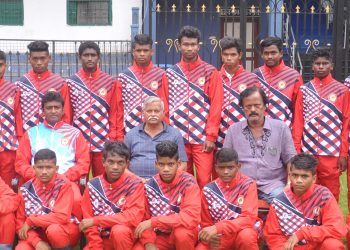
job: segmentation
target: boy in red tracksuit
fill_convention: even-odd
[[[98,65],[100,58],[100,48],[95,42],[88,41],[82,43],[79,47],[79,55],[82,65],[82,69],[74,75],[68,78],[63,90],[63,96],[69,96],[68,101],[65,106],[65,113],[72,124],[80,130],[89,144],[90,157],[92,166],[92,170],[93,176],[101,175],[104,171],[102,163],[102,151],[105,140],[122,140],[123,137],[117,138],[116,128],[117,116],[116,118],[117,109],[115,88],[116,86],[115,81],[111,76],[106,73],[101,71]]]
[[[326,49],[316,49],[312,55],[312,66],[314,74],[314,78],[309,82],[302,86],[299,90],[295,107],[293,128],[292,132],[294,144],[297,152],[304,152],[309,153],[315,156],[319,163],[317,170],[317,183],[328,188],[337,200],[339,199],[340,187],[339,175],[347,169],[347,159],[349,147],[348,139],[349,135],[350,97],[350,93],[346,86],[332,78],[331,72],[333,68],[331,53]]]
[[[49,46],[45,41],[34,41],[27,46],[29,50],[29,61],[32,67],[32,69],[15,83],[17,87],[17,92],[14,105],[15,109],[17,135],[19,138],[30,128],[36,125],[40,122],[43,122],[43,116],[41,108],[41,97],[49,90],[55,90],[61,93],[64,82],[64,79],[48,70],[48,65],[51,59],[48,48]],[[67,121],[65,116],[63,120]],[[63,98],[66,98],[65,94]]]
[[[12,180],[15,176],[14,162],[16,155],[16,151],[18,147],[18,143],[16,133],[15,124],[14,101],[16,92],[16,88],[15,84],[11,83],[4,78],[4,76],[6,69],[6,54],[2,51],[0,51],[0,176],[5,183],[10,186]]]
[[[142,104],[145,99],[150,96],[157,96],[159,91],[162,89],[163,82],[165,78],[165,72],[163,69],[159,68],[152,63],[153,48],[152,50],[153,41],[150,36],[145,34],[138,34],[134,37],[132,53],[134,60],[134,64],[118,75],[117,88],[117,92],[116,96],[118,105],[117,121],[117,131],[118,137],[124,138],[124,133],[126,133],[143,122],[142,108]]]
[[[143,217],[145,212],[144,203],[144,187],[141,179],[134,175],[124,172],[128,165],[130,157],[130,152],[126,145],[121,142],[106,142],[104,146],[103,157],[103,165],[105,168],[105,173],[89,181],[83,197],[82,207],[84,218],[80,224],[80,230],[84,232],[87,239],[87,246],[83,249],[89,249],[93,250],[98,249],[113,250],[111,249],[128,250],[132,249],[134,242],[133,234],[136,227]]]
[[[58,167],[56,164],[56,153],[49,149],[41,149],[36,154],[34,158],[34,168],[36,176],[24,184],[20,189],[20,204],[17,212],[16,227],[19,238],[19,242],[16,249],[20,250],[39,249],[69,249],[77,244],[79,237],[79,229],[76,223],[76,218],[72,210],[73,204],[73,193],[71,183],[63,176],[57,173]]]
[[[335,199],[330,191],[325,187],[315,184],[317,160],[311,155],[303,153],[295,156],[291,160],[291,165],[289,174],[290,186],[283,192],[274,199],[271,205],[264,229],[264,234],[268,247],[275,250],[312,250],[345,249],[342,240],[346,233],[346,228],[344,223],[342,214]]]
[[[194,249],[197,241],[198,227],[200,220],[200,193],[199,188],[193,176],[185,172],[178,170],[180,163],[178,153],[178,147],[176,143],[169,141],[164,141],[156,145],[156,166],[159,173],[145,183],[146,197],[146,213],[145,220],[138,225],[135,231],[135,238],[140,239],[133,249],[157,249],[161,250],[170,249],[185,249],[187,250]]]
[[[15,233],[16,229],[15,224],[15,216],[14,212],[17,210],[19,203],[19,199],[18,195],[13,192],[12,189],[0,178],[0,249],[12,249],[12,245],[15,237]]]
[[[243,111],[239,104],[240,93],[249,87],[261,85],[257,76],[244,69],[241,63],[242,52],[241,47],[241,40],[231,37],[225,37],[220,40],[221,56],[223,64],[219,73],[223,84],[224,94],[224,102],[222,108],[220,129],[217,142],[217,147],[222,148],[225,137],[228,129],[231,125],[246,118]]]
[[[202,206],[201,215],[202,219],[201,224],[202,229],[199,234],[200,243],[195,250],[210,249],[223,249],[258,250],[258,246],[257,242],[258,236],[258,229],[262,230],[262,224],[258,219],[258,202],[257,189],[255,181],[239,172],[240,166],[237,153],[234,149],[223,148],[216,153],[215,160],[215,169],[219,178],[205,186],[202,191]]]
[[[283,41],[278,37],[268,37],[263,39],[260,44],[262,57],[264,61],[264,65],[254,70],[253,73],[257,75],[259,79],[261,88],[264,90],[269,100],[269,104],[267,108],[268,115],[272,118],[281,120],[287,124],[290,128],[293,118],[293,113],[297,95],[299,88],[304,84],[301,75],[295,70],[285,65],[283,61]]]
[[[197,28],[190,26],[184,26],[180,31],[178,38],[178,46],[181,53],[181,61],[168,69],[166,73],[167,79],[163,90],[158,93],[164,101],[170,124],[172,126],[179,130],[184,139],[186,152],[188,157],[188,172],[193,174],[193,164],[195,167],[198,184],[201,188],[211,180],[215,145],[218,135],[221,117],[221,112],[223,101],[223,86],[218,72],[215,67],[201,60],[198,54],[200,47],[200,32]]]

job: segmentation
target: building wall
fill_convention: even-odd
[[[112,26],[71,26],[67,24],[67,0],[23,0],[24,8],[24,26],[0,26],[1,39],[23,39],[30,40],[34,39],[51,40],[130,40],[131,36],[132,12],[132,7],[139,7],[140,24],[141,22],[142,0],[112,0]]]

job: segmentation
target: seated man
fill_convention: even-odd
[[[201,215],[202,219],[201,223],[202,229],[199,234],[199,238],[201,241],[195,250],[210,249],[231,249],[250,250],[259,249],[257,243],[258,235],[258,231],[254,228],[254,224],[261,225],[258,221],[258,204],[257,189],[255,181],[245,175],[241,174],[239,170],[241,166],[238,162],[238,157],[237,152],[232,149],[223,148],[215,154],[215,170],[219,178],[205,186],[202,192],[202,202]]]
[[[40,123],[36,126],[29,129],[24,135],[20,143],[16,158],[15,167],[17,173],[26,181],[27,181],[35,176],[35,172],[31,165],[33,164],[33,155],[41,149],[45,148],[49,148],[55,152],[57,156],[58,174],[64,174],[70,181],[74,182],[78,181],[82,175],[86,175],[88,173],[90,161],[89,156],[89,151],[86,140],[78,129],[67,124],[62,121],[64,101],[61,95],[55,91],[47,91],[42,99],[42,108],[45,118],[44,122]]]
[[[144,100],[142,109],[143,123],[132,129],[126,134],[125,143],[131,150],[131,157],[129,170],[144,179],[149,179],[158,172],[155,166],[156,154],[156,150],[155,148],[157,144],[165,140],[173,141],[178,145],[179,151],[179,156],[181,163],[181,169],[186,171],[187,165],[187,158],[183,139],[180,133],[174,128],[163,122],[164,116],[164,103],[159,97],[151,96]]]
[[[187,250],[194,249],[197,241],[198,227],[200,220],[200,190],[193,176],[185,172],[177,169],[180,167],[178,148],[176,143],[168,141],[163,141],[156,146],[156,166],[159,173],[145,183],[146,197],[146,220],[140,223],[135,230],[135,238],[141,239],[133,249],[157,249],[161,250],[166,249],[185,249]]]
[[[291,133],[289,128],[284,122],[270,118],[265,116],[266,108],[268,104],[268,100],[263,90],[256,87],[249,87],[240,94],[240,103],[247,119],[234,124],[230,127],[224,141],[224,148],[228,148],[235,149],[239,156],[239,161],[241,165],[241,172],[256,181],[258,190],[258,198],[270,203],[274,197],[283,191],[287,181],[287,165],[289,161],[296,153],[293,143]]]
[[[20,239],[16,249],[20,250],[35,249],[69,249],[77,244],[79,237],[79,226],[72,222],[73,193],[70,181],[64,176],[57,173],[58,169],[55,152],[49,149],[41,149],[34,155],[34,164],[33,169],[36,176],[24,184],[20,189],[20,204],[17,211],[16,228]]]
[[[5,182],[0,178],[0,249],[5,250],[11,250],[15,235],[15,217],[14,213],[17,209],[19,204],[19,198]]]
[[[317,160],[313,156],[301,153],[292,158],[291,163],[289,177],[291,182],[290,187],[286,188],[284,192],[277,196],[272,203],[264,229],[264,234],[268,247],[275,250],[282,249],[286,250],[299,249],[313,249],[317,250],[340,249],[346,249],[341,240],[346,235],[346,228],[344,224],[342,214],[334,197],[330,191],[325,187],[315,184]]]
[[[132,249],[134,242],[133,232],[136,227],[143,217],[145,212],[144,203],[144,186],[140,179],[134,175],[124,172],[129,163],[130,155],[129,150],[125,144],[121,142],[107,142],[104,144],[103,157],[103,164],[105,173],[89,181],[83,197],[82,207],[84,218],[80,224],[80,230],[84,232],[88,241],[87,246],[83,249],[109,249],[128,250]]]

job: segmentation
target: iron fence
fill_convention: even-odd
[[[55,73],[63,77],[67,77],[73,74],[79,70],[81,66],[79,61],[79,57],[77,52],[81,41],[56,41],[52,40],[50,41],[46,41],[49,45],[49,50],[51,57],[51,62],[48,68]],[[120,72],[126,68],[132,63],[131,46],[131,41],[96,41],[101,50],[100,64],[101,70],[106,72],[114,77]],[[7,70],[4,76],[11,81],[15,81],[20,77],[31,69],[28,59],[29,53],[28,55],[27,46],[31,41],[27,40],[12,40],[0,39],[0,49],[7,53]]]

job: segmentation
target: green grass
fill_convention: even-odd
[[[341,177],[340,176],[341,190],[339,200],[339,205],[342,212],[344,216],[344,218],[346,217],[348,213],[347,198],[347,191],[348,193],[347,186],[347,172],[343,173]]]

